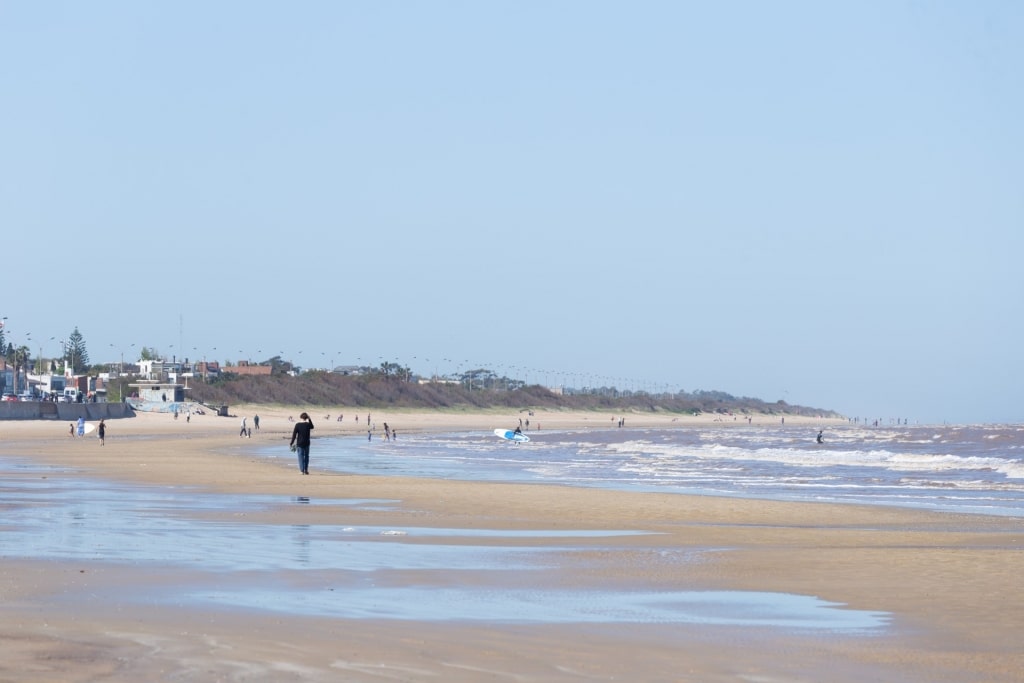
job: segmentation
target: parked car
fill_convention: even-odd
[[[15,402],[18,400],[15,394],[11,393],[4,393],[1,400],[6,401]]]

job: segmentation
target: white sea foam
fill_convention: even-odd
[[[899,504],[1024,517],[1024,431],[1016,426],[894,427],[837,426],[824,428],[825,443],[816,443],[817,430],[799,427],[734,425],[696,429],[598,429],[537,432],[531,443],[516,448],[497,441],[490,435],[411,435],[398,444],[354,442],[338,452],[338,467],[346,471],[464,479],[541,482],[626,489],[858,503]]]
[[[605,445],[605,449],[619,454],[646,457],[666,461],[684,459],[768,462],[814,468],[829,468],[838,466],[859,467],[879,467],[893,471],[930,471],[985,470],[997,472],[1011,478],[1024,478],[1024,463],[1013,460],[972,456],[966,457],[943,453],[910,453],[885,450],[845,450],[831,449],[824,451],[801,448],[746,448],[713,443],[697,448],[667,444],[657,444],[647,441],[630,441],[622,443]]]

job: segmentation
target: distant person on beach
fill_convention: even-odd
[[[822,444],[823,442],[823,431],[821,430],[820,429],[816,439],[817,443]]]
[[[240,437],[244,437],[247,436],[247,426],[246,419],[244,416],[241,421]]]
[[[105,423],[104,419],[101,419],[98,426],[98,436],[101,446],[105,445]]]
[[[79,417],[77,425],[77,435],[81,437],[85,435],[85,422],[84,417]]]
[[[75,427],[74,423],[69,423],[69,436],[74,437],[75,435]]]
[[[260,420],[259,416],[258,415],[254,415],[253,422],[254,428],[257,432],[259,430]]]
[[[309,453],[311,437],[310,433],[314,427],[310,417],[306,412],[299,414],[302,421],[295,424],[291,438],[290,446],[294,446],[297,454],[299,468],[302,474],[308,475]]]

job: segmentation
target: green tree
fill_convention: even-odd
[[[86,371],[89,366],[89,358],[87,349],[82,335],[76,325],[74,330],[69,337],[66,343],[65,349],[67,354],[66,360],[70,359],[72,372],[74,374]]]
[[[129,385],[130,379],[126,377],[119,377],[107,383],[107,398],[108,402],[121,402],[125,396],[129,394],[130,389]]]
[[[393,362],[382,362],[378,371],[386,377],[394,376],[403,379],[409,376],[411,372],[409,368],[401,366],[399,363]]]
[[[283,360],[279,355],[277,355],[261,363],[265,365],[270,365],[272,369],[271,372],[272,375],[278,375],[285,374],[293,370],[293,366],[291,362]]]

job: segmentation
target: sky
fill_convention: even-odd
[[[1010,1],[748,1],[356,2],[0,2],[0,312],[8,339],[46,357],[60,355],[60,340],[79,329],[93,363],[131,359],[144,345],[169,357],[254,362],[278,355],[305,368],[397,362],[425,375],[484,367],[528,382],[665,391],[714,391],[834,410],[853,418],[926,422],[1024,422],[1024,4]]]

